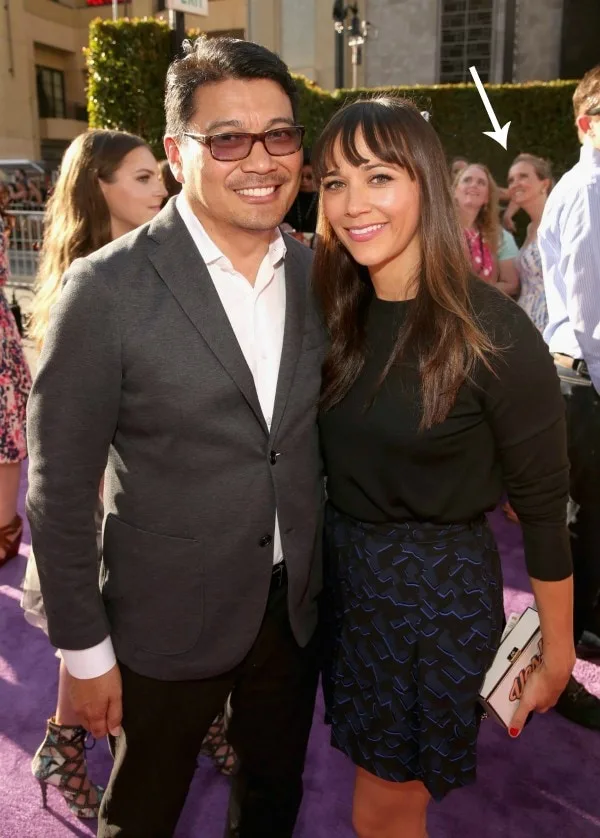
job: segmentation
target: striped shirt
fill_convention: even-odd
[[[582,148],[579,162],[565,174],[549,196],[538,232],[538,243],[541,254],[549,321],[543,335],[551,351],[586,361],[595,389],[600,393],[600,150],[586,143]]]

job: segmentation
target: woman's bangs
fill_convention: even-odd
[[[383,105],[376,108],[369,102],[349,108],[340,114],[337,124],[333,123],[331,134],[325,137],[316,167],[317,179],[321,180],[329,170],[336,169],[340,161],[336,159],[336,154],[341,154],[342,158],[352,166],[358,167],[370,161],[359,152],[359,142],[361,138],[372,156],[387,164],[400,166],[408,171],[411,177],[415,177],[414,165],[407,151],[403,128],[397,115],[393,110]]]

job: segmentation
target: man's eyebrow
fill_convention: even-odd
[[[217,120],[209,123],[206,129],[206,133],[214,132],[216,129],[229,128],[234,128],[245,132],[242,122],[238,120],[233,119],[231,120]],[[277,117],[273,118],[266,123],[265,130],[269,130],[274,125],[283,123],[287,125],[295,125],[294,119],[286,116],[287,117]]]
[[[213,131],[218,128],[227,128],[225,127],[243,129],[242,123],[238,120],[216,120],[208,124],[205,130],[209,132]]]
[[[276,124],[283,123],[287,125],[292,126],[296,124],[294,119],[290,117],[277,117],[268,121],[266,125],[266,131],[270,127]]]

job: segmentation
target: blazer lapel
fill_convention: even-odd
[[[271,439],[275,438],[285,410],[299,355],[303,337],[305,316],[307,285],[306,269],[298,262],[293,254],[288,250],[285,261],[286,307],[283,346],[278,379],[271,430]]]
[[[195,244],[175,206],[175,200],[171,201],[149,226],[148,235],[159,246],[150,250],[149,257],[160,276],[178,302],[183,311],[203,337],[211,350],[238,387],[268,436],[268,429],[260,405],[253,378],[205,263],[202,259]]]

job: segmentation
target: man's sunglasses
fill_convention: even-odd
[[[184,136],[189,137],[209,147],[212,157],[217,160],[230,162],[245,159],[250,155],[255,142],[261,142],[270,156],[286,156],[296,153],[301,149],[305,130],[304,126],[295,125],[272,129],[266,132],[256,133],[245,132],[241,133],[224,133],[208,135],[184,132]]]

